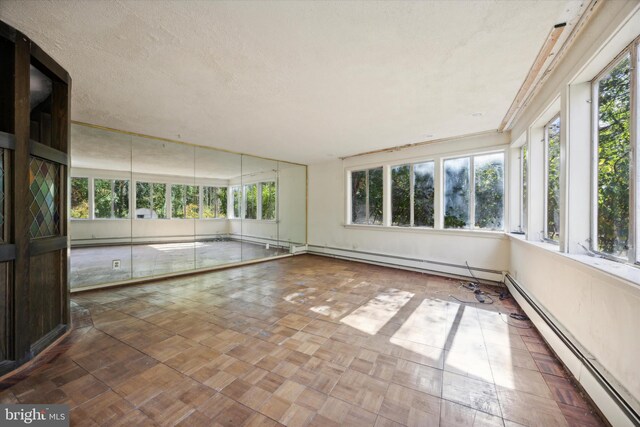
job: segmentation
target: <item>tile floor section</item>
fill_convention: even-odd
[[[27,372],[0,383],[0,402],[65,403],[71,406],[72,426],[114,425],[255,426],[590,426],[604,425],[572,384],[561,364],[550,352],[537,331],[524,322],[508,319],[506,314],[519,310],[511,298],[491,305],[462,304],[450,296],[469,301],[473,296],[457,280],[326,258],[306,255],[186,278],[73,295],[74,332]]]

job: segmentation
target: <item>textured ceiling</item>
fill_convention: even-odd
[[[68,70],[73,79],[72,118],[79,121],[296,162],[310,163],[377,149],[496,129],[508,108],[552,26],[575,18],[582,1],[293,2],[131,1],[0,1],[0,18],[28,35]]]

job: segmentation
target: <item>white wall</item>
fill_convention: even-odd
[[[542,305],[576,341],[583,348],[592,355],[594,364],[603,366],[606,374],[623,394],[628,391],[631,403],[638,411],[640,396],[640,371],[637,364],[640,353],[640,340],[638,330],[640,323],[640,272],[637,267],[586,256],[583,247],[588,245],[591,201],[590,188],[591,177],[590,82],[619,52],[640,34],[639,2],[633,1],[602,2],[587,26],[539,91],[520,115],[513,128],[513,136],[528,134],[530,155],[529,182],[529,222],[528,241],[512,238],[510,245],[510,271],[525,291]],[[543,195],[542,150],[540,143],[541,127],[546,116],[562,112],[562,161],[565,179],[562,189],[563,240],[559,246],[539,243],[539,232],[543,220],[541,204]]]
[[[468,276],[465,261],[472,266],[500,272],[508,270],[509,262],[509,246],[507,238],[503,233],[465,230],[436,230],[373,226],[345,225],[346,199],[346,170],[362,165],[375,166],[391,162],[397,164],[418,159],[438,159],[442,156],[477,153],[498,148],[507,148],[508,134],[492,133],[450,140],[392,152],[380,153],[343,160],[334,160],[309,166],[309,244],[312,251],[334,253],[330,248],[335,248],[417,259],[422,262],[405,262],[408,267],[417,267],[445,273]],[[502,275],[498,273],[475,271],[475,275],[491,280],[502,280]],[[371,255],[341,252],[340,255],[371,259]],[[398,264],[404,261],[395,259]]]
[[[596,361],[600,364],[635,397],[640,396],[640,372],[637,364],[640,353],[640,341],[638,333],[640,322],[640,287],[631,281],[616,277],[597,268],[590,267],[587,263],[593,261],[585,255],[575,255],[578,261],[570,256],[552,252],[541,243],[532,243],[513,238],[511,242],[511,273],[522,286],[541,303],[580,344],[589,351]]]

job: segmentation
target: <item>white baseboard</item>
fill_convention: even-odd
[[[432,273],[449,277],[467,279],[471,278],[471,274],[478,279],[489,282],[492,284],[499,284],[503,282],[503,272],[471,266],[472,273],[469,272],[469,268],[465,265],[460,265],[432,260],[424,260],[399,256],[388,254],[376,253],[345,249],[312,245],[308,245],[307,253],[363,262],[378,265],[404,269],[419,272],[423,272]]]
[[[609,423],[613,426],[640,426],[640,418],[637,411],[638,403],[589,353],[534,297],[527,293],[526,288],[511,276],[507,274],[505,282],[512,296],[527,315],[548,344],[589,396]]]

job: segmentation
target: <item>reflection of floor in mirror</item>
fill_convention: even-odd
[[[269,257],[288,253],[288,250],[271,247],[267,250],[265,245],[236,241],[210,241],[212,242],[166,243],[158,243],[142,245],[124,245],[71,248],[71,287],[76,288],[93,285],[114,282],[199,268],[205,268],[237,262]],[[114,268],[114,261],[120,261],[120,265]]]
[[[0,381],[0,403],[64,403],[70,406],[71,426],[81,425],[286,426],[604,426],[531,323],[509,318],[509,313],[521,311],[513,298],[498,300],[496,287],[481,287],[495,298],[494,304],[476,304],[472,292],[461,287],[458,280],[308,255],[302,255],[274,261],[134,286],[72,294],[73,332],[39,361],[9,380]]]

